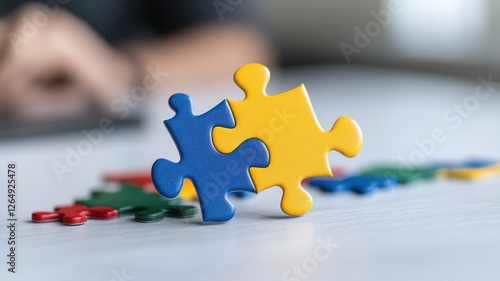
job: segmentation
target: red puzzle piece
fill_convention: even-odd
[[[48,222],[61,220],[65,225],[80,225],[86,222],[88,217],[96,218],[101,219],[109,219],[118,217],[119,214],[117,209],[106,207],[93,207],[89,208],[86,206],[78,204],[62,206],[55,207],[55,212],[48,212],[40,211],[32,213],[32,220],[35,222]]]
[[[136,172],[120,173],[107,173],[104,177],[104,181],[109,182],[122,183],[126,183],[139,186],[146,190],[151,191],[156,191],[152,181],[151,175],[151,171],[134,171]]]

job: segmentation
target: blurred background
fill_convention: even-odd
[[[383,0],[379,1],[280,1],[268,1],[260,7],[267,20],[267,26],[279,51],[280,57],[284,63],[296,63],[327,62],[346,63],[347,61],[339,45],[343,42],[356,47],[353,39],[357,33],[354,29],[359,27],[366,35],[368,27],[373,33],[361,52],[351,55],[351,63],[414,69],[471,76],[475,78],[480,71],[498,71],[498,56],[497,52],[500,40],[498,12],[500,4],[496,1],[485,0],[475,1],[460,0],[456,1],[410,1],[406,0],[396,1]],[[380,13],[389,15],[387,20],[381,21]],[[379,23],[382,27],[373,27],[372,21]]]
[[[22,135],[27,133],[86,127],[97,122],[97,116],[116,115],[116,110],[110,110],[114,100],[125,94],[135,91],[172,93],[176,91],[189,91],[193,86],[214,83],[230,86],[232,74],[236,68],[245,63],[255,61],[274,67],[280,66],[285,68],[308,65],[329,64],[352,70],[358,65],[382,68],[403,69],[475,79],[481,74],[497,75],[500,57],[496,53],[500,44],[500,4],[492,0],[471,1],[463,0],[422,1],[392,0],[366,1],[290,1],[280,0],[264,1],[224,0],[202,3],[194,1],[105,1],[21,1],[7,0],[0,3],[0,110],[3,136]],[[148,75],[156,71],[154,78],[164,78],[168,72],[172,79],[149,83],[151,87],[135,88]],[[134,116],[128,116],[119,123],[135,123],[138,119]]]

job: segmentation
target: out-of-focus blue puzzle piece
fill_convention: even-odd
[[[242,191],[237,191],[229,193],[230,196],[233,196],[239,198],[250,198],[255,196],[255,193],[246,192]]]
[[[199,116],[194,116],[192,101],[189,96],[182,94],[175,94],[169,98],[169,105],[177,113],[174,117],[164,122],[175,142],[180,154],[181,160],[177,164],[165,159],[159,159],[153,164],[152,171],[153,183],[160,194],[168,198],[174,198],[179,194],[184,178],[192,179],[198,195],[204,222],[218,222],[230,220],[234,215],[234,207],[227,198],[227,193],[235,191],[243,191],[257,193],[249,173],[249,167],[266,167],[269,163],[269,153],[264,143],[256,139],[249,139],[242,143],[239,147],[229,154],[224,154],[217,151],[212,142],[212,131],[215,126],[234,127],[235,123],[233,116],[227,101],[225,100],[209,111]]]
[[[471,158],[461,162],[459,161],[439,161],[433,162],[429,165],[428,166],[429,168],[438,169],[450,169],[471,168],[481,168],[490,166],[495,164],[499,162],[494,160],[488,159],[475,158]]]
[[[394,187],[398,182],[396,178],[390,177],[366,176],[351,176],[342,178],[326,177],[313,177],[310,181],[310,185],[316,187],[325,192],[337,193],[342,192],[351,191],[357,194],[365,195],[370,194],[374,192],[378,189],[385,189]]]

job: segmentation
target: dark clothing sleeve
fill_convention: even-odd
[[[85,21],[103,37],[109,42],[114,43],[124,40],[146,38],[171,33],[193,25],[208,21],[217,20],[218,17],[211,1],[187,0],[164,0],[166,1],[154,0],[147,1],[141,0],[61,0],[59,6],[69,11]],[[0,4],[0,16],[5,16],[22,4],[30,1],[8,0],[2,0]],[[57,0],[41,1],[50,7],[57,3]],[[36,5],[39,1],[31,1]]]

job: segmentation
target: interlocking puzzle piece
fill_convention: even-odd
[[[434,162],[427,166],[427,168],[440,169],[452,169],[475,168],[481,168],[491,166],[497,163],[498,162],[490,159],[472,158],[461,162],[445,161]]]
[[[113,208],[108,207],[104,207],[98,206],[90,208],[86,206],[78,204],[62,206],[55,207],[55,212],[38,211],[32,213],[32,220],[35,222],[44,222],[61,221],[65,224],[71,226],[84,224],[87,220],[87,217],[95,218],[100,219],[109,219],[118,217],[118,210]]]
[[[265,89],[270,78],[270,71],[263,65],[254,63],[241,66],[234,75],[234,80],[247,96],[243,101],[228,100],[236,122],[235,129],[216,127],[213,132],[213,140],[216,148],[223,153],[227,153],[233,150],[246,139],[257,138],[263,141],[269,150],[271,162],[267,168],[257,167],[250,168],[250,172],[258,193],[274,185],[281,186],[283,193],[281,208],[286,214],[296,216],[306,213],[312,206],[312,197],[301,187],[301,180],[311,176],[332,176],[328,160],[328,154],[329,150],[335,150],[349,157],[353,157],[360,151],[362,144],[362,135],[357,123],[349,117],[340,117],[329,132],[323,131],[315,115],[306,90],[303,84],[287,92],[271,96],[266,95]]]
[[[141,222],[152,222],[162,220],[166,214],[175,217],[185,218],[194,216],[198,211],[195,206],[182,205],[182,200],[178,198],[174,199],[168,199],[164,198],[158,194],[145,192],[143,189],[124,184],[117,192],[101,191],[96,191],[92,192],[92,199],[84,199],[76,200],[76,204],[81,204],[89,207],[100,206],[105,206],[117,209],[120,214],[135,213],[135,220]]]
[[[448,178],[468,180],[479,180],[488,178],[496,176],[500,176],[500,165],[494,165],[486,167],[478,168],[474,168],[452,169],[443,169],[439,171],[439,178],[443,178],[448,179]]]
[[[385,189],[394,187],[397,183],[397,179],[390,177],[364,176],[350,176],[342,178],[326,177],[313,177],[310,181],[310,185],[318,188],[323,191],[327,192],[336,193],[340,192],[351,191],[355,193],[363,195],[370,194],[374,192],[378,189]]]
[[[193,183],[190,179],[184,179],[182,187],[178,197],[183,199],[184,200],[191,200],[193,201],[198,200],[198,195],[196,192],[196,190]]]
[[[375,176],[393,178],[397,179],[398,183],[405,184],[411,183],[416,181],[430,179],[435,178],[437,174],[437,170],[430,168],[414,168],[410,170],[408,169],[402,169],[398,166],[382,165],[380,166],[375,166],[371,168],[362,171],[359,175],[368,176]]]
[[[245,191],[255,193],[255,188],[248,170],[250,166],[265,167],[269,164],[269,154],[264,143],[256,139],[248,139],[228,154],[223,154],[216,150],[212,142],[212,131],[214,126],[234,127],[234,120],[227,101],[222,102],[208,112],[197,116],[193,114],[193,106],[190,97],[184,94],[175,94],[169,98],[169,105],[177,113],[174,117],[164,122],[168,130],[172,136],[180,153],[181,160],[177,164],[165,159],[159,159],[153,164],[152,171],[153,182],[159,193],[165,197],[172,198],[176,197],[180,192],[183,179],[188,178],[193,182],[198,195],[204,221],[227,221],[234,216],[234,206],[227,200],[227,193],[234,191]]]

